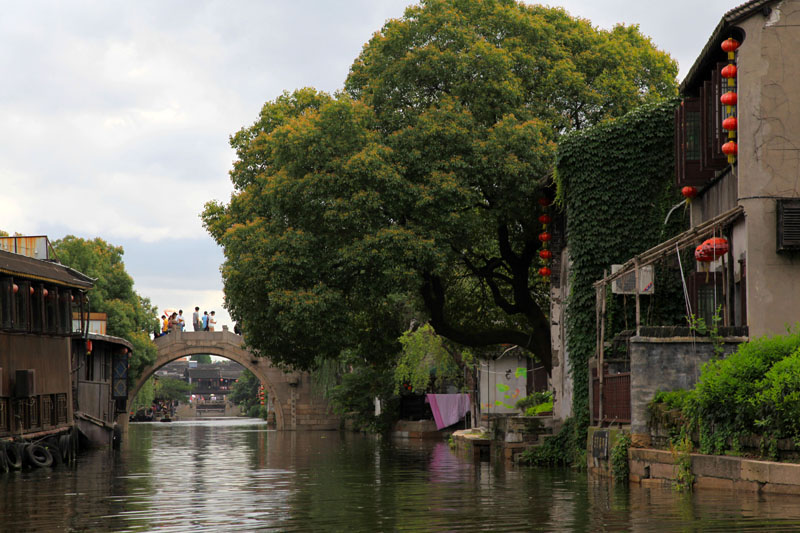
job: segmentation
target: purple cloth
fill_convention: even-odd
[[[427,394],[426,396],[431,408],[437,428],[439,430],[454,424],[463,418],[466,413],[470,411],[470,403],[469,394]]]

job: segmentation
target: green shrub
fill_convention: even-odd
[[[687,399],[691,393],[690,391],[683,389],[677,389],[672,391],[659,391],[655,394],[651,404],[664,404],[669,409],[683,409]]]
[[[796,441],[800,440],[800,348],[789,356],[773,365],[758,384],[760,391],[750,402],[760,416],[754,423],[765,433],[775,438],[791,438]]]
[[[543,413],[552,412],[553,406],[553,402],[552,400],[532,406],[526,409],[525,414],[528,416],[537,416]]]
[[[516,402],[515,407],[527,413],[529,409],[543,404],[550,403],[550,407],[552,408],[553,395],[552,391],[543,391],[539,392],[534,392]]]
[[[765,378],[772,367],[800,348],[800,332],[795,331],[783,336],[763,337],[741,345],[738,350],[725,359],[710,361],[704,365],[696,387],[684,400],[684,413],[699,432],[701,453],[722,453],[730,447],[737,448],[738,436],[758,432],[764,425],[763,407],[757,400],[765,384]],[[769,423],[776,427],[781,425],[776,419]],[[777,375],[771,381],[778,388]]]
[[[629,463],[628,452],[631,442],[630,434],[622,433],[618,438],[616,444],[611,448],[610,460],[613,478],[616,482],[627,483],[629,479]]]
[[[580,468],[585,466],[585,448],[586,439],[581,428],[574,418],[568,418],[558,434],[546,440],[542,445],[530,448],[520,455],[520,463],[538,466],[574,466]]]

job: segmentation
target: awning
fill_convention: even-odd
[[[635,270],[636,266],[640,268],[655,262],[674,252],[675,248],[681,249],[691,246],[695,246],[698,241],[703,240],[719,233],[721,228],[727,227],[744,214],[743,206],[737,206],[682,233],[638,255],[624,263],[621,269],[593,283],[596,288],[606,284]]]

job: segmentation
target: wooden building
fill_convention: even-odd
[[[0,441],[15,438],[31,438],[68,431],[73,425],[72,366],[71,357],[72,339],[82,334],[73,330],[72,311],[81,312],[86,300],[86,292],[94,285],[90,278],[74,270],[50,260],[46,237],[40,237],[32,248],[42,259],[6,251],[10,245],[0,245]]]
[[[126,414],[128,359],[133,347],[129,342],[124,339],[107,335],[89,333],[72,340],[72,357],[73,365],[72,382],[75,412],[75,421],[78,428],[91,446],[105,446],[114,444],[114,433],[115,421],[119,415]]]

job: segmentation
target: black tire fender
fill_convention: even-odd
[[[8,461],[6,457],[5,450],[5,443],[0,443],[0,472],[5,473],[9,471]]]
[[[60,450],[62,462],[65,463],[69,463],[70,455],[70,438],[68,434],[64,434],[60,436],[58,443],[58,449]]]
[[[49,450],[43,446],[36,444],[30,444],[25,447],[25,452],[26,458],[29,464],[40,468],[49,467],[53,465],[53,457]]]
[[[19,446],[13,443],[10,443],[5,446],[5,455],[9,469],[14,470],[21,470],[23,462],[23,457],[22,452]]]

